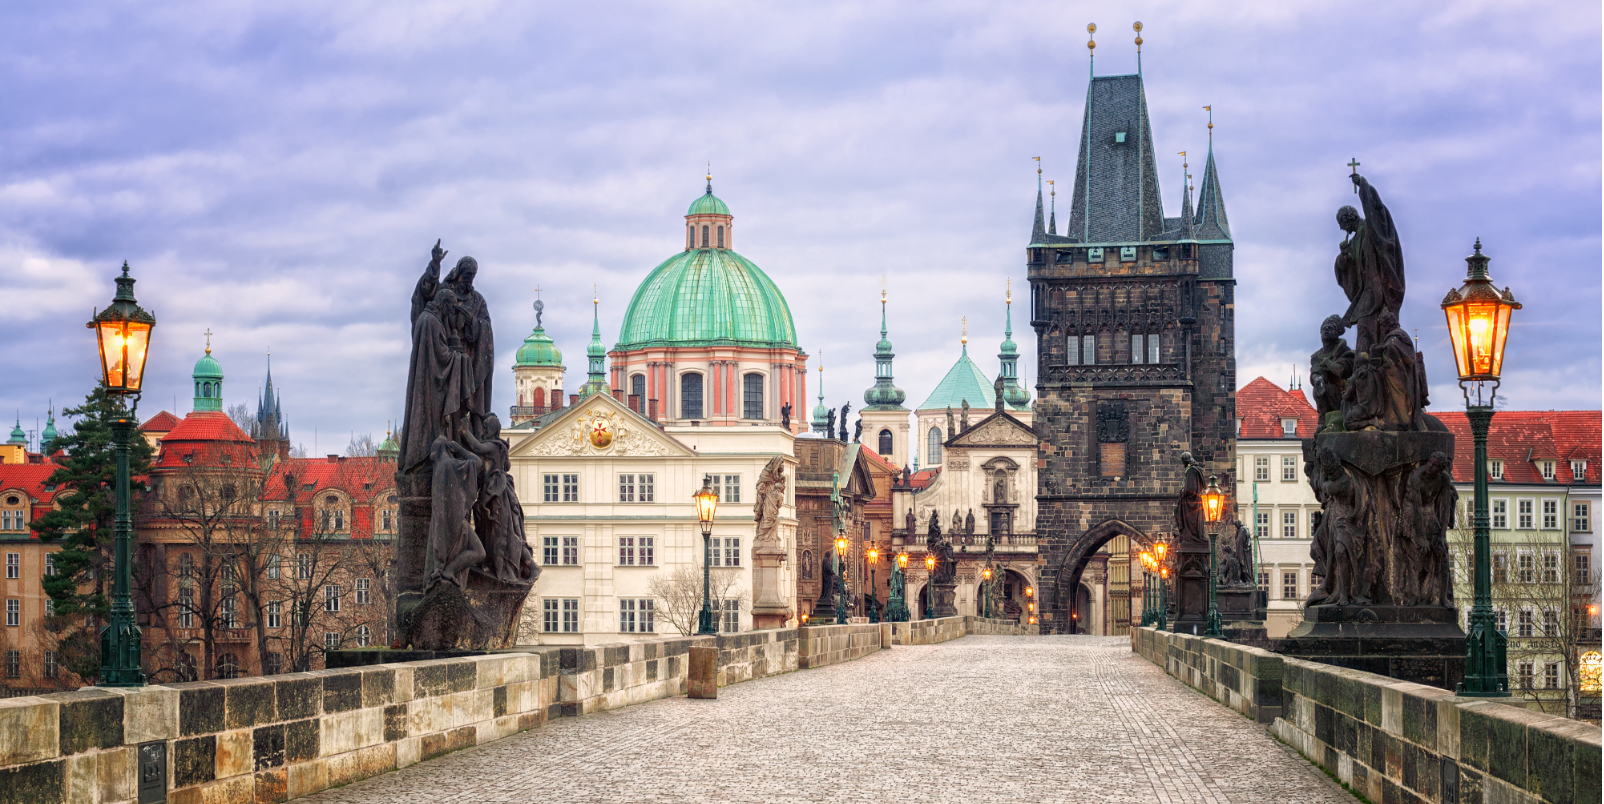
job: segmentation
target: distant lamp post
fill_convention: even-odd
[[[112,421],[112,443],[116,458],[114,584],[109,623],[101,632],[102,665],[97,682],[99,686],[141,686],[146,683],[141,664],[141,634],[135,620],[130,594],[131,557],[130,548],[132,526],[130,510],[130,452],[151,333],[157,320],[138,305],[133,292],[134,280],[125,261],[121,276],[116,278],[117,290],[112,304],[96,314],[87,326],[95,331],[105,387],[109,394],[132,399],[126,414]]]
[[[925,564],[927,569],[926,592],[926,607],[925,611],[926,619],[932,618],[934,609],[933,588],[933,574],[936,564],[936,558],[928,553],[925,557]]]
[[[1155,569],[1159,576],[1158,593],[1158,605],[1155,620],[1155,626],[1160,630],[1167,630],[1169,565],[1168,536],[1161,536],[1154,546],[1154,555]]]
[[[993,572],[992,568],[988,566],[982,570],[983,583],[982,592],[984,599],[983,616],[989,620],[991,617],[991,585],[993,577]]]
[[[714,517],[718,502],[718,492],[711,487],[711,479],[704,475],[704,487],[694,495],[699,524],[704,541],[704,599],[699,618],[698,635],[714,635],[718,632],[715,624],[710,595],[710,563],[711,559],[710,538]]]
[[[877,587],[876,570],[880,551],[872,545],[866,552],[866,557],[870,568],[871,580],[869,591],[868,615],[871,623],[879,623],[878,611],[876,607],[877,599]]]
[[[906,552],[900,552],[895,556],[892,569],[892,587],[888,597],[887,614],[885,619],[889,622],[905,622],[910,618],[905,599],[906,575],[906,570],[909,558]]]
[[[1151,626],[1153,618],[1154,596],[1151,580],[1153,564],[1153,557],[1150,551],[1142,551],[1139,555],[1139,562],[1143,569],[1143,598],[1141,626],[1146,627]]]
[[[1466,282],[1458,289],[1450,290],[1440,306],[1444,309],[1474,445],[1474,603],[1469,618],[1465,672],[1457,693],[1474,697],[1509,697],[1506,636],[1496,628],[1490,598],[1488,491],[1486,444],[1500,380],[1504,349],[1512,311],[1521,307],[1508,289],[1496,290],[1487,271],[1488,257],[1482,255],[1478,237],[1472,255],[1466,258],[1468,269]]]
[[[844,534],[840,534],[835,541],[835,558],[837,574],[836,624],[845,624],[847,620],[847,611],[845,593],[846,580],[845,557],[848,541]]]
[[[1217,604],[1217,532],[1213,526],[1219,522],[1224,508],[1224,495],[1218,485],[1216,475],[1210,475],[1209,484],[1201,496],[1206,520],[1210,527],[1209,605],[1205,635],[1212,637],[1223,636]]]

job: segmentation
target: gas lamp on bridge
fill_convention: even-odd
[[[710,536],[718,502],[718,492],[711,487],[711,478],[704,475],[704,487],[693,496],[696,507],[700,528],[704,541],[704,599],[699,618],[698,635],[713,635],[717,633],[710,598]]]
[[[1209,485],[1200,496],[1204,510],[1205,518],[1209,526],[1210,554],[1209,577],[1209,605],[1205,635],[1211,637],[1223,636],[1220,617],[1217,605],[1217,533],[1214,526],[1219,522],[1224,508],[1225,496],[1217,484],[1217,476],[1210,474]]]

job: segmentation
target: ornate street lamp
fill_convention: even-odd
[[[992,568],[988,566],[982,570],[984,603],[983,616],[989,620],[991,617],[991,585],[993,576],[993,572]]]
[[[1472,255],[1466,258],[1468,269],[1464,285],[1448,292],[1441,305],[1445,312],[1467,414],[1474,441],[1474,603],[1469,619],[1465,673],[1457,691],[1460,695],[1478,697],[1509,697],[1506,638],[1496,627],[1490,601],[1489,530],[1486,444],[1500,378],[1504,348],[1512,311],[1521,307],[1507,288],[1500,292],[1493,285],[1487,271],[1488,257],[1482,255],[1478,237]]]
[[[847,611],[845,593],[846,580],[845,563],[845,557],[848,541],[843,533],[835,539],[835,557],[837,576],[836,624],[845,624],[847,620]]]
[[[888,597],[887,614],[887,622],[905,622],[910,618],[905,599],[906,571],[909,557],[906,552],[900,552],[895,558],[892,570],[892,589]]]
[[[1209,525],[1210,553],[1209,578],[1209,607],[1205,635],[1212,637],[1223,636],[1220,617],[1217,606],[1217,533],[1213,527],[1220,519],[1224,506],[1224,496],[1217,483],[1217,476],[1210,474],[1209,485],[1201,495],[1206,520]]]
[[[711,559],[710,538],[714,517],[718,502],[718,492],[712,488],[709,476],[704,475],[704,486],[694,497],[700,527],[704,542],[704,599],[699,618],[698,635],[716,635],[717,631],[714,621],[710,595],[710,563]]]
[[[1141,626],[1146,628],[1152,624],[1153,592],[1151,581],[1153,561],[1152,554],[1148,551],[1142,551],[1139,555],[1139,562],[1143,569],[1143,596]]]
[[[870,623],[879,623],[878,612],[874,604],[877,600],[877,588],[876,571],[879,555],[878,549],[871,545],[865,554],[870,568],[871,578],[871,583],[869,588],[870,596],[868,604]]]
[[[1158,595],[1158,608],[1155,619],[1155,625],[1158,630],[1168,630],[1168,586],[1170,569],[1169,546],[1169,536],[1161,535],[1154,545],[1155,554],[1154,559],[1156,570],[1159,574]]]
[[[934,614],[933,580],[934,578],[933,574],[936,564],[936,558],[930,554],[925,555],[925,563],[927,570],[926,594],[927,600],[926,619],[933,618]]]
[[[133,290],[134,280],[125,261],[121,276],[116,278],[117,291],[111,305],[97,313],[87,325],[96,334],[105,388],[109,394],[132,399],[127,413],[112,421],[112,441],[116,458],[114,586],[109,623],[101,632],[102,664],[97,683],[101,686],[141,686],[146,683],[141,664],[141,634],[135,620],[130,594],[131,557],[130,552],[131,533],[129,453],[135,428],[137,405],[141,393],[150,336],[156,322],[154,316],[138,306]]]

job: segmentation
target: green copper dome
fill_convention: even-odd
[[[624,315],[616,350],[631,350],[653,345],[693,346],[700,345],[741,345],[765,348],[796,348],[797,340],[793,321],[785,298],[773,281],[756,265],[729,249],[688,249],[657,266],[639,286]],[[711,199],[723,210],[723,203]]]
[[[53,408],[47,418],[47,424],[41,436],[41,452],[48,455],[50,451],[49,445],[58,438],[59,434],[54,423]]]
[[[209,350],[197,362],[192,373],[193,378],[197,380],[213,379],[220,380],[224,376],[219,362],[212,357]]]
[[[18,444],[27,444],[27,437],[25,431],[20,427],[20,417],[11,432],[7,443]]]
[[[688,209],[687,216],[704,215],[723,215],[727,216],[731,214],[726,204],[712,193],[710,181],[706,193],[694,201]]]
[[[394,460],[399,456],[399,447],[393,436],[393,433],[387,432],[386,438],[378,447],[376,451],[378,457]]]
[[[516,352],[515,367],[562,367],[562,353],[551,338],[547,336],[542,327],[537,326]]]
[[[219,362],[211,356],[209,345],[204,355],[196,362],[192,376],[195,391],[192,409],[196,411],[223,411],[221,389],[224,376]]]

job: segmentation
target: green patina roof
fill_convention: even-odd
[[[562,354],[551,338],[547,336],[542,327],[536,327],[517,351],[515,366],[524,367],[562,366]]]
[[[773,281],[756,265],[729,249],[692,249],[673,256],[656,267],[639,286],[624,316],[616,349],[625,350],[655,345],[746,345],[767,348],[796,348],[797,340],[793,321],[785,298]]]
[[[687,216],[714,214],[715,215],[727,215],[731,214],[726,204],[712,193],[710,181],[706,193],[694,201],[688,209]]]
[[[972,409],[980,408],[989,409],[995,406],[992,382],[969,357],[965,346],[962,355],[925,401],[916,410],[944,409],[950,407],[957,411],[966,399]],[[1022,408],[1018,405],[1009,405],[1017,410]]]
[[[195,380],[212,379],[222,379],[224,375],[218,361],[212,357],[209,350],[196,362],[192,375]]]
[[[20,417],[10,434],[10,437],[7,443],[14,443],[27,444],[27,437],[25,431],[20,427]]]

